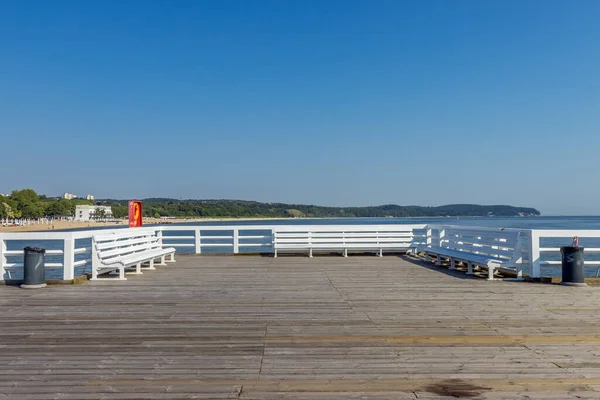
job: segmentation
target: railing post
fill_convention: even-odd
[[[7,264],[6,255],[5,257],[6,249],[6,242],[4,238],[0,234],[0,281],[5,279],[4,278],[5,270],[4,266]]]
[[[239,232],[238,228],[234,228],[233,231],[233,252],[234,254],[238,254],[239,252]]]
[[[425,244],[426,248],[430,248],[431,247],[432,237],[432,229],[427,226],[426,229],[426,233]],[[425,261],[429,261],[430,259],[429,254],[426,250],[425,252]]]
[[[194,233],[195,241],[195,253],[197,254],[201,254],[201,233],[200,229],[195,229]]]
[[[438,246],[441,247],[443,246],[443,242],[445,235],[445,229],[440,229],[439,232],[439,241]]]
[[[163,247],[163,238],[162,229],[159,229],[156,233],[158,239],[158,243],[162,249]]]
[[[513,257],[511,261],[512,266],[516,269],[517,273],[517,280],[523,280],[523,262],[522,249],[523,245],[522,240],[523,232],[519,232],[515,246]]]
[[[411,229],[411,241],[410,246],[411,246],[410,250],[411,250],[413,256],[417,256],[418,249],[418,245],[419,244],[415,243],[415,229],[419,229],[414,226]]]
[[[540,239],[539,232],[535,230],[529,230],[528,254],[530,270],[530,273],[533,278],[538,278],[541,276]]]
[[[344,247],[344,257],[348,257],[348,250],[346,246],[346,241],[345,232],[342,232],[342,240]]]
[[[74,262],[75,239],[71,236],[64,238],[63,259],[63,280],[70,280],[74,279]]]

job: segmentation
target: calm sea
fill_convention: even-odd
[[[581,216],[575,217],[543,216],[541,217],[457,217],[439,218],[366,218],[312,219],[265,220],[180,223],[168,224],[172,227],[181,227],[181,230],[168,231],[164,233],[165,239],[169,236],[176,236],[189,235],[189,231],[185,231],[187,226],[200,225],[209,228],[213,226],[234,225],[250,227],[254,225],[301,225],[322,224],[333,225],[388,224],[432,224],[455,225],[486,227],[534,229],[581,229],[600,230],[600,216]],[[26,243],[22,241],[9,241],[7,244],[8,250],[17,250],[29,245],[43,247],[47,249],[60,249],[63,242],[53,241],[39,241]],[[542,240],[542,247],[556,247],[570,244],[569,238]],[[561,275],[560,267],[544,267],[542,275],[553,276]],[[231,250],[227,248],[203,247],[202,252],[207,253],[213,253]],[[600,241],[589,240],[580,242],[583,247],[600,247]],[[230,232],[214,231],[206,230],[203,235],[219,236],[230,235]],[[85,247],[89,248],[91,244],[89,239],[81,239],[76,242],[76,247]],[[76,269],[76,276],[90,271],[90,264]],[[242,235],[263,235],[267,232],[248,229]],[[50,269],[47,274],[48,278],[61,278],[59,271]],[[62,262],[61,256],[52,256],[48,255],[47,262]],[[90,258],[90,253],[76,255],[76,260],[82,260]],[[586,275],[591,276],[596,275],[596,268],[586,268]],[[22,275],[22,271],[14,271],[10,278],[19,279]],[[179,253],[191,252],[193,248],[178,248]],[[9,257],[9,262],[21,262],[20,257]],[[560,255],[547,255],[546,259],[559,259]],[[227,243],[227,240],[214,239],[211,243]],[[256,251],[256,248],[246,248],[246,251]],[[263,251],[270,251],[269,246],[263,247]]]
[[[228,225],[299,225],[322,224],[335,224],[339,225],[348,224],[431,224],[457,225],[533,229],[600,229],[600,216],[580,216],[572,217],[550,216],[543,216],[539,217],[463,217],[433,218],[345,218],[323,219],[299,219],[277,220],[247,221],[232,221],[197,223],[184,223],[171,225],[205,225],[209,226]]]

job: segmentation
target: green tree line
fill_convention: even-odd
[[[81,199],[68,200],[60,198],[49,198],[43,195],[38,195],[33,189],[23,189],[14,191],[8,196],[4,196],[0,195],[0,218],[37,218],[59,216],[70,216],[74,215],[76,205],[91,205],[95,203]]]
[[[485,216],[492,215],[499,216],[540,215],[539,211],[534,208],[499,205],[489,205],[459,204],[434,207],[386,205],[363,207],[329,207],[310,205],[275,203],[264,203],[252,201],[232,200],[180,200],[164,198],[150,198],[143,200],[143,216],[150,217],[170,216],[175,217],[230,217],[234,218],[251,217],[303,217],[307,218],[330,217],[429,217],[452,216]],[[66,200],[38,195],[33,189],[23,189],[12,192],[10,196],[0,196],[0,218],[35,218],[74,215],[76,205],[110,205],[115,218],[125,218],[128,214],[128,202],[124,200],[99,200],[95,202],[80,199]]]
[[[434,207],[387,205],[364,207],[327,207],[312,205],[273,203],[264,203],[251,201],[231,200],[181,200],[161,198],[151,198],[143,200],[143,216],[148,217],[159,217],[163,216],[182,217],[230,217],[234,218],[251,217],[293,217],[318,218],[347,217],[351,218],[364,217],[430,217],[453,216],[484,216],[493,215],[497,216],[540,215],[539,211],[534,208],[499,205],[486,206],[469,204],[459,204]],[[118,218],[128,215],[127,201],[111,200],[104,200],[103,205],[112,205],[113,215]]]

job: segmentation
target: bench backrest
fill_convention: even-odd
[[[332,227],[306,227],[298,226],[293,228],[289,227],[273,230],[273,244],[276,249],[315,245],[323,247],[329,245],[333,248],[352,248],[371,247],[376,248],[380,245],[402,249],[411,247],[414,238],[412,226],[398,227],[392,227],[370,228],[366,229],[356,226]]]
[[[93,236],[92,243],[93,262],[108,262],[112,259],[132,254],[149,250],[162,248],[162,237],[158,236],[155,230],[139,229],[127,229],[122,232],[113,233],[104,235],[100,234]]]
[[[489,229],[463,228],[449,228],[440,231],[439,244],[432,241],[432,247],[441,247],[454,250],[487,256],[500,259],[516,261],[521,255],[521,232],[517,230]]]

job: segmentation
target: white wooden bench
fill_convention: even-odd
[[[439,266],[443,257],[450,261],[450,269],[456,269],[456,261],[466,263],[468,267],[467,274],[474,275],[473,266],[484,267],[488,272],[488,280],[494,280],[495,271],[505,271],[516,275],[517,280],[523,279],[521,265],[522,235],[520,231],[488,228],[484,229],[461,227],[438,229],[439,235],[436,239],[430,239],[431,243],[417,247],[419,252],[424,253],[427,261],[430,255],[436,256],[436,262]]]
[[[156,234],[156,231],[136,228],[125,229],[121,232],[104,235],[100,232],[92,238],[92,280],[99,279],[98,276],[105,273],[118,271],[120,280],[125,280],[125,268],[136,267],[135,274],[141,274],[142,264],[148,262],[149,266],[148,269],[154,269],[154,263],[156,259],[160,259],[163,266],[166,262],[166,257],[170,256],[169,262],[174,262],[175,249],[170,247],[166,248],[162,248],[162,238]]]
[[[358,226],[349,226],[311,227],[303,228],[302,226],[273,229],[273,240],[274,256],[278,257],[278,253],[307,253],[311,258],[314,252],[341,252],[346,258],[349,251],[377,251],[381,257],[384,251],[409,251],[413,246],[413,227],[409,225],[403,226],[383,226],[365,229]]]

